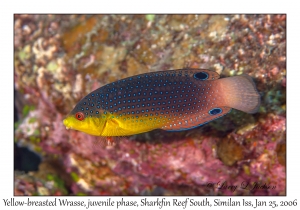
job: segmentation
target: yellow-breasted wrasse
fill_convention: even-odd
[[[66,127],[87,133],[92,135],[109,137],[118,136],[125,136],[137,134],[150,131],[156,129],[163,129],[169,131],[180,131],[190,129],[205,124],[230,112],[231,108],[237,109],[249,113],[255,113],[259,109],[260,103],[260,96],[251,77],[247,75],[242,75],[219,79],[219,74],[213,71],[201,69],[182,69],[178,70],[161,71],[142,74],[120,80],[106,85],[93,91],[83,98],[68,115],[63,122]]]

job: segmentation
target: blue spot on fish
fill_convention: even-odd
[[[200,73],[195,73],[194,76],[195,79],[203,80],[207,80],[208,78],[208,74],[205,72],[198,72]]]
[[[210,115],[214,115],[222,113],[222,109],[220,108],[213,108],[215,109],[211,109],[209,112]]]

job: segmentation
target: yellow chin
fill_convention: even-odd
[[[100,118],[98,118],[88,117],[81,121],[77,120],[74,116],[67,116],[66,119],[63,120],[63,123],[66,127],[66,129],[72,129],[80,131],[91,135],[100,136],[104,127],[105,123],[105,120],[103,120]]]
[[[125,136],[137,134],[153,130],[154,129],[161,128],[168,121],[164,119],[160,120],[160,118],[155,118],[152,120],[147,119],[147,117],[140,117],[139,120],[135,119],[136,116],[128,116],[126,122],[124,117],[122,118],[109,114],[101,118],[93,117],[87,117],[81,121],[78,120],[72,115],[67,116],[63,122],[67,129],[72,129],[87,133],[88,134],[98,136]]]

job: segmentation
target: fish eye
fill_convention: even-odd
[[[75,118],[78,120],[82,121],[84,118],[84,114],[82,112],[78,112],[75,114]]]

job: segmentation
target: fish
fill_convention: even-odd
[[[146,132],[156,129],[162,129],[168,131],[181,131],[191,129],[200,126],[225,115],[230,112],[232,108],[251,114],[258,111],[260,104],[260,96],[251,77],[247,75],[234,76],[220,79],[220,75],[215,71],[204,69],[185,68],[183,69],[159,71],[141,74],[116,81],[94,90],[79,101],[71,112],[66,117],[63,121],[63,123],[67,129],[74,129],[92,135],[106,137],[129,136]]]

